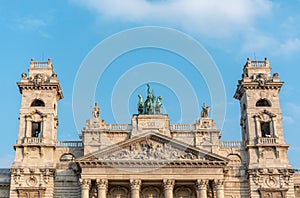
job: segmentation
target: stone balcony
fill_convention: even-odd
[[[257,144],[266,145],[271,145],[278,144],[278,138],[266,137],[258,137],[257,140]]]
[[[24,137],[23,142],[25,144],[43,144],[44,143],[44,139],[43,138],[33,137]]]
[[[242,148],[244,145],[242,141],[220,141],[219,146],[221,148]]]
[[[77,148],[81,148],[83,145],[82,141],[57,141],[56,144],[57,147],[64,147]]]

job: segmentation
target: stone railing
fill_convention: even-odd
[[[274,138],[264,137],[258,137],[257,140],[257,144],[278,144],[278,138]]]
[[[40,144],[44,143],[44,142],[43,138],[33,137],[25,137],[23,141],[24,144]]]
[[[52,63],[51,59],[48,59],[47,63],[46,61],[42,62],[35,62],[33,58],[32,58],[30,62],[30,66],[31,68],[34,67],[43,67],[43,68],[47,67],[51,67]]]
[[[221,148],[239,148],[243,147],[243,142],[241,141],[220,141],[219,146]]]
[[[106,130],[112,131],[116,131],[123,130],[121,131],[125,130],[124,131],[130,130],[132,129],[132,125],[130,124],[106,124]]]
[[[251,61],[251,66],[254,67],[261,67],[266,66],[266,62],[264,61]]]
[[[56,144],[57,147],[72,147],[76,148],[81,147],[83,146],[82,141],[57,141]]]
[[[193,124],[171,124],[169,128],[170,130],[175,131],[182,131],[195,130],[195,125]]]

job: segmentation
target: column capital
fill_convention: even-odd
[[[196,186],[197,190],[200,190],[205,189],[206,190],[207,189],[208,181],[209,180],[198,179],[196,182]]]
[[[163,182],[165,191],[166,190],[173,190],[175,184],[175,180],[173,179],[164,179]]]
[[[213,181],[215,182],[214,183],[217,190],[219,189],[223,189],[224,185],[224,180],[218,179]]]
[[[96,179],[96,183],[98,190],[107,190],[108,186],[108,180],[106,179]]]
[[[141,180],[139,179],[130,179],[130,184],[131,190],[140,190],[141,182]]]
[[[91,182],[91,180],[89,179],[82,179],[82,178],[78,181],[80,181],[80,186],[81,184],[82,189],[89,189]]]

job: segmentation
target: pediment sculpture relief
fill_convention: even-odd
[[[147,139],[140,142],[134,143],[114,153],[110,154],[106,156],[100,156],[99,160],[100,159],[107,160],[187,160],[200,159],[205,160],[205,158],[201,156],[188,151],[189,150],[181,150],[177,148],[173,147],[171,143],[162,143],[154,141],[150,139]]]

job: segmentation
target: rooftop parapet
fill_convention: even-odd
[[[30,68],[37,68],[35,67],[42,68],[53,68],[52,61],[49,57],[47,62],[36,62],[35,63],[34,58],[31,58],[30,64]]]

